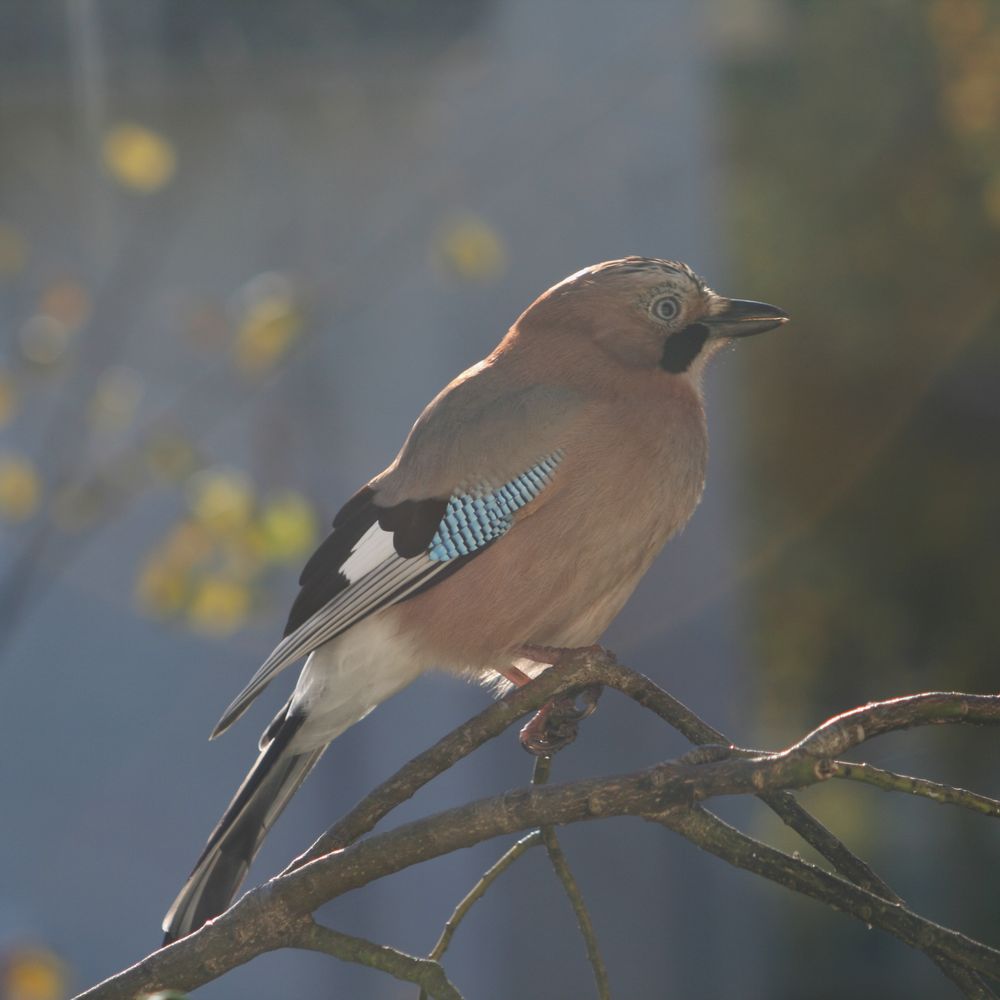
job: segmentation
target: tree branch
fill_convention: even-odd
[[[573,908],[593,973],[600,1000],[610,1000],[611,996],[607,969],[600,951],[596,933],[581,891],[552,825],[545,825],[540,831],[550,862]],[[536,759],[532,782],[535,787],[547,784],[550,774],[552,756],[541,756]]]
[[[323,834],[307,851],[293,861],[282,874],[286,874],[317,858],[344,848],[372,829],[389,813],[412,796],[422,787],[488,741],[498,736],[524,716],[535,711],[558,694],[567,694],[593,683],[589,678],[598,669],[596,656],[588,651],[581,651],[556,668],[550,669],[526,686],[515,689],[410,761],[391,777],[377,787]]]
[[[285,870],[285,874],[316,858],[349,845],[375,827],[390,812],[442,772],[557,695],[571,694],[596,683],[614,689],[651,711],[697,745],[731,745],[728,739],[647,677],[618,664],[610,651],[578,650],[525,687],[512,691],[505,699],[489,707],[418,756],[366,796]],[[760,797],[782,820],[831,863],[844,876],[874,891],[892,892],[872,870],[787,793],[779,792]]]
[[[519,858],[531,848],[542,844],[541,830],[534,830],[517,841],[485,872],[457,906],[446,922],[439,938],[428,957],[436,961],[440,960],[446,951],[458,927],[476,901],[482,898],[493,882]]]
[[[958,975],[950,976],[970,997],[987,998],[994,995],[969,969],[1000,980],[1000,952],[959,933],[922,918],[899,902],[891,902],[810,864],[779,851],[742,833],[699,806],[686,810],[670,810],[648,818],[680,834],[701,848],[730,863],[822,902],[834,909],[851,915],[870,926],[878,926],[937,961],[941,959],[958,966]]]
[[[872,872],[872,886],[857,885],[760,844],[726,825],[698,805],[714,796],[751,794],[794,807],[793,818],[799,824],[798,807],[784,791],[817,783],[835,775],[840,762],[830,758],[876,735],[913,726],[947,722],[1000,723],[1000,696],[933,693],[869,705],[829,721],[789,749],[777,754],[757,754],[732,748],[711,748],[632,774],[515,791],[465,805],[356,841],[383,817],[433,777],[526,714],[559,694],[568,695],[594,683],[615,687],[699,740],[718,740],[721,736],[647,679],[620,666],[610,657],[586,650],[488,709],[409,763],[327,832],[294,868],[254,890],[205,927],[82,995],[90,1000],[120,1000],[164,988],[192,989],[261,953],[320,935],[328,951],[334,932],[313,931],[312,913],[321,904],[407,867],[492,838],[534,828],[616,816],[643,816],[674,829],[710,852],[886,930],[930,955],[971,998],[992,996],[970,969],[1000,979],[1000,952],[933,923],[908,910]],[[453,915],[452,927],[510,861],[501,859]],[[422,966],[406,965],[407,979],[420,972],[437,991],[453,988]],[[365,941],[366,957],[402,954]],[[863,864],[848,853],[847,867]],[[831,835],[803,811],[807,821]]]
[[[834,758],[876,736],[917,726],[960,723],[980,725],[995,724],[1000,720],[1000,696],[963,694],[951,692],[929,692],[869,704],[831,718],[789,750],[800,750],[815,757]]]
[[[434,1000],[462,1000],[461,995],[448,979],[438,961],[409,955],[396,949],[337,931],[311,921],[303,926],[289,942],[289,947],[320,952],[342,960],[364,965],[385,972],[399,980],[419,985],[424,993]]]
[[[137,994],[168,988],[191,990],[264,952],[287,946],[310,914],[327,901],[403,869],[501,835],[541,826],[623,815],[638,816],[716,794],[748,794],[769,781],[787,780],[799,784],[817,781],[812,760],[782,762],[772,758],[762,762],[738,759],[708,765],[666,764],[621,777],[585,780],[562,786],[523,789],[460,806],[371,837],[312,862],[249,892],[226,912],[191,935],[151,955],[138,964],[81,995],[89,1000],[129,1000]]]
[[[1000,817],[1000,801],[965,789],[935,782],[926,779],[899,774],[864,763],[837,761],[832,764],[832,777],[865,783],[886,791],[898,791],[930,799],[941,804],[954,804],[991,817]]]

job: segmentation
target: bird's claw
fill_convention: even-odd
[[[521,730],[519,736],[522,747],[534,756],[547,756],[555,753],[572,743],[576,738],[579,723],[595,712],[602,689],[600,685],[589,685],[573,697],[560,697],[542,706]],[[577,697],[582,702],[578,708]]]

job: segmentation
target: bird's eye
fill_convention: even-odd
[[[663,322],[669,322],[676,318],[680,312],[680,304],[678,298],[673,295],[657,298],[650,307],[650,311],[654,317]]]

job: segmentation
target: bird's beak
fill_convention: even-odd
[[[766,332],[787,322],[789,318],[784,311],[772,305],[748,300],[721,298],[712,314],[701,319],[701,323],[708,327],[710,338],[741,338]]]

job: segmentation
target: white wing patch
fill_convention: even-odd
[[[376,521],[361,538],[353,548],[350,555],[341,566],[340,570],[350,583],[354,584],[395,555],[392,533],[383,530]]]

